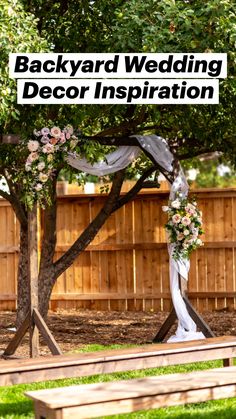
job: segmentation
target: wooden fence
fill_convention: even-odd
[[[64,309],[83,308],[103,310],[170,310],[170,299],[168,273],[168,258],[164,225],[166,221],[166,215],[160,208],[168,202],[168,191],[145,192],[138,195],[136,199],[112,215],[83,254],[75,262],[58,280],[51,299],[51,308],[54,310],[58,308]],[[206,244],[192,255],[188,289],[190,298],[197,309],[201,311],[227,308],[236,309],[236,275],[235,271],[236,239],[236,189],[212,190],[199,190],[195,192],[199,206],[203,213],[205,235],[203,239]],[[19,226],[9,204],[5,200],[0,200],[0,309],[11,310],[16,308],[16,277],[17,271]],[[57,236],[57,247],[56,258],[63,254],[88,224],[104,203],[105,196],[101,195],[59,196],[58,201]]]

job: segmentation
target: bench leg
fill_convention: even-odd
[[[57,409],[55,410],[48,408],[42,403],[39,401],[35,401],[34,403],[35,419],[62,419],[62,413],[61,409]]]
[[[228,359],[223,359],[223,366],[226,367],[233,366],[234,365],[233,358],[226,358]]]

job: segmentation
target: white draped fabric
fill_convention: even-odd
[[[187,281],[190,264],[189,259],[183,258],[176,261],[173,257],[173,253],[175,248],[175,244],[168,244],[169,259],[170,279],[170,288],[171,292],[172,300],[176,313],[178,320],[178,326],[175,335],[171,336],[168,340],[168,342],[176,342],[190,340],[200,339],[204,339],[205,337],[202,332],[197,332],[197,327],[195,323],[190,316],[186,307],[186,305],[181,294],[179,279],[179,275]],[[171,187],[169,199],[174,201],[177,197],[183,198],[187,197],[189,187],[187,181],[181,168],[180,169],[179,174],[175,179]]]
[[[196,332],[197,328],[195,323],[190,316],[188,312],[184,301],[181,294],[179,282],[179,275],[187,281],[190,264],[188,259],[182,259],[177,261],[173,259],[174,244],[168,244],[169,257],[170,263],[170,286],[173,304],[175,309],[178,320],[178,327],[175,335],[171,336],[168,342],[173,342],[205,338],[201,332]],[[117,148],[114,152],[108,154],[104,160],[93,164],[73,153],[68,154],[67,163],[81,171],[98,176],[102,176],[116,172],[126,167],[137,158],[141,151],[140,147],[128,146],[122,146]],[[174,158],[168,147],[167,142],[161,137],[154,135],[145,136],[137,135],[137,139],[141,147],[149,153],[159,165],[169,172],[173,171],[172,163]],[[170,200],[174,200],[176,196],[186,197],[188,193],[188,184],[181,168],[171,187],[170,196]]]
[[[127,167],[131,162],[137,158],[141,151],[139,147],[129,146],[121,146],[116,150],[106,156],[105,160],[97,162],[93,164],[89,162],[84,158],[81,158],[74,153],[68,153],[67,161],[71,166],[76,168],[81,171],[94,175],[99,176],[104,176],[118,171]]]

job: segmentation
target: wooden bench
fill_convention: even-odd
[[[232,364],[233,357],[236,357],[236,337],[232,336],[224,336],[222,337],[210,338],[201,340],[177,343],[153,344],[132,348],[113,350],[106,350],[98,352],[36,358],[37,359],[28,359],[0,361],[0,385],[2,386],[73,377],[77,377],[122,371],[159,367],[177,364],[184,364],[194,362],[222,359],[224,360],[224,366],[228,366]]]
[[[188,373],[166,375],[166,376],[151,377],[113,382],[75,386],[44,390],[26,392],[25,394],[34,400],[35,416],[38,419],[75,419],[90,418],[107,415],[124,413],[183,404],[201,402],[231,397],[236,397],[236,367],[229,367]]]

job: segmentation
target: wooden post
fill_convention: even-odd
[[[214,334],[210,328],[199,314],[194,308],[188,299],[187,294],[187,281],[178,274],[179,280],[179,286],[182,297],[186,305],[189,314],[192,319],[197,325],[205,337],[214,337]],[[152,342],[162,342],[176,321],[177,317],[174,307],[173,307],[170,313],[165,321],[162,325],[160,329],[155,336]],[[225,365],[230,365],[232,364],[227,364],[228,360],[225,360]]]
[[[34,309],[38,309],[38,217],[37,204],[35,204],[31,211],[28,212],[28,268],[29,272],[28,277],[29,281],[30,305],[31,322],[30,323],[30,356],[35,357],[39,356],[39,334],[38,329],[35,325],[33,318],[33,313]]]

